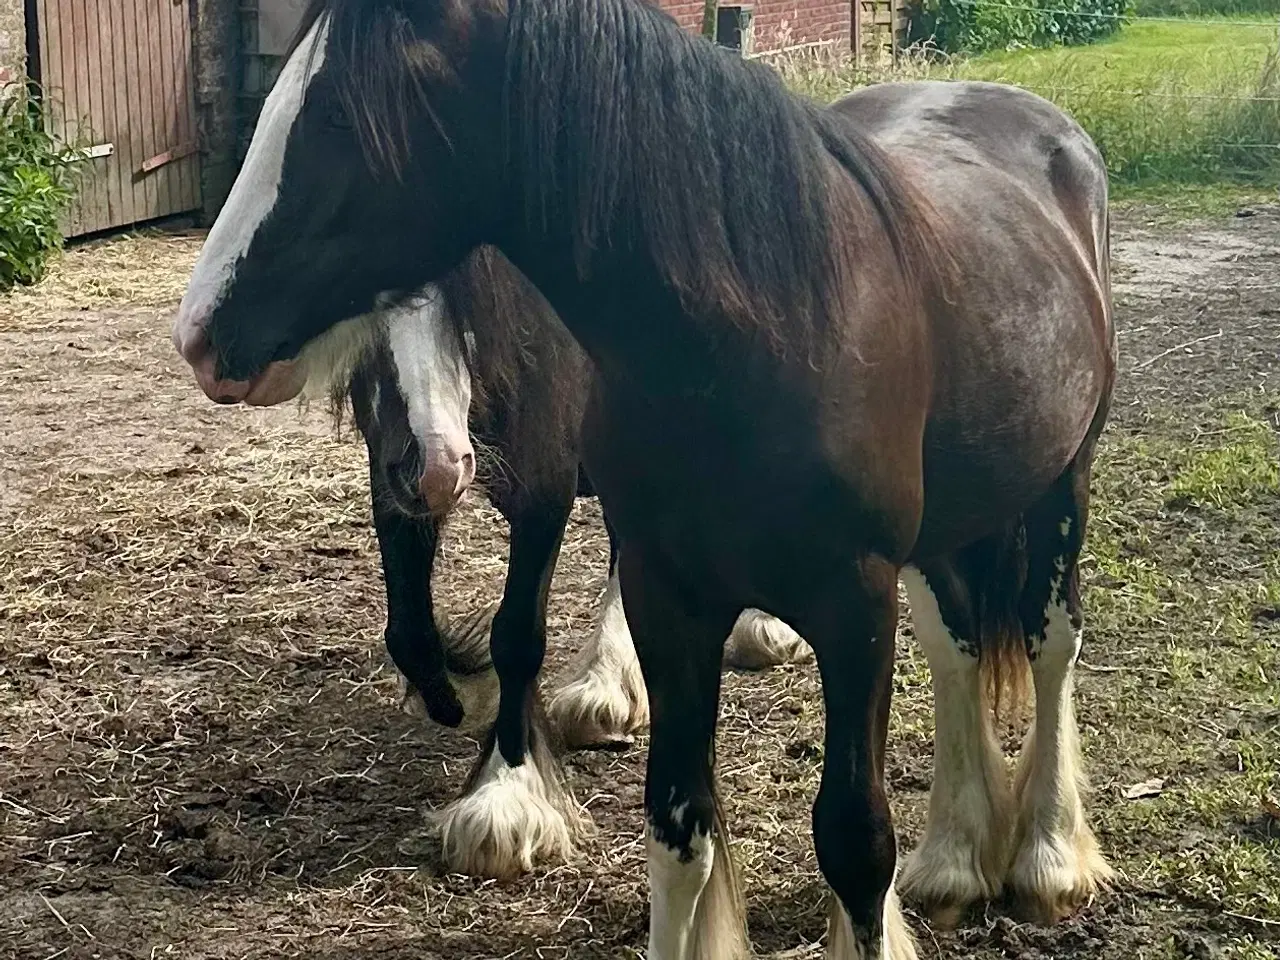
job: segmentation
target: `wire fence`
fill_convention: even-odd
[[[1246,28],[1263,28],[1275,31],[1280,27],[1280,12],[1276,19],[1267,21],[1226,18],[1219,19],[1195,16],[1157,16],[1052,8],[1023,4],[1006,3],[1001,0],[951,0],[955,5],[976,8],[1003,9],[1060,16],[1071,16],[1096,20],[1112,20],[1126,23],[1145,22],[1205,26],[1222,26]]]

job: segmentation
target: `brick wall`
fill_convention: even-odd
[[[15,80],[22,76],[25,68],[25,33],[24,4],[23,0],[0,0],[0,84]]]
[[[752,31],[753,50],[760,52],[820,41],[841,41],[847,44],[850,40],[852,3],[848,0],[744,0],[742,5],[751,7],[753,12]],[[658,0],[659,4],[685,28],[694,32],[701,31],[704,5],[700,0]]]

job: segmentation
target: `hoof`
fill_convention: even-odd
[[[1014,863],[1008,882],[1013,915],[1021,921],[1048,926],[1067,918],[1110,886],[1114,873],[1101,854],[1095,838],[1086,826],[1082,826],[1073,838],[1057,838],[1034,834],[1025,841]]]
[[[586,816],[551,773],[541,770],[533,754],[521,766],[509,767],[495,749],[472,784],[468,793],[434,816],[441,843],[441,856],[448,871],[485,879],[512,879],[542,864],[569,861],[580,838],[588,828]]]
[[[746,609],[740,616],[726,644],[723,664],[729,668],[750,671],[763,670],[789,663],[804,662],[813,657],[813,651],[799,635],[781,620],[755,609]]]

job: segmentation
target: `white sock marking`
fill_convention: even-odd
[[[962,907],[975,900],[998,895],[1006,868],[1011,798],[1003,758],[995,741],[990,711],[983,694],[978,655],[962,648],[943,620],[937,600],[922,573],[908,566],[900,574],[908,595],[916,637],[928,659],[934,689],[935,719],[934,775],[925,835],[905,865],[903,886],[911,895],[931,905]]]
[[[691,842],[692,859],[683,861],[679,850],[667,845],[655,837],[653,827],[650,823],[645,833],[650,885],[650,934],[647,960],[688,960],[694,943],[695,922],[699,900],[711,876],[714,857],[713,843],[709,834],[694,830]]]

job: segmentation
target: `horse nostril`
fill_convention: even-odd
[[[458,479],[460,488],[464,489],[474,480],[476,472],[476,460],[473,452],[468,451],[460,459],[458,463],[459,469]],[[460,489],[456,492],[462,492]]]

